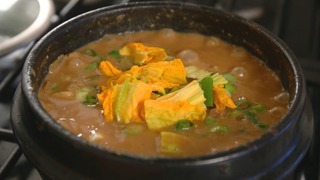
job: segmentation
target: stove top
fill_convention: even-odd
[[[290,178],[295,179],[319,179],[320,151],[320,142],[317,141],[320,136],[319,127],[319,113],[317,110],[320,106],[320,51],[318,51],[320,43],[320,3],[316,0],[204,0],[200,2],[193,0],[180,0],[184,2],[196,3],[211,6],[229,11],[259,23],[285,41],[299,59],[304,71],[307,82],[308,93],[313,106],[315,119],[315,127],[314,139],[307,154]],[[24,156],[18,146],[11,129],[10,120],[10,114],[11,104],[15,90],[20,80],[20,72],[22,68],[24,59],[34,43],[30,42],[29,44],[15,51],[0,57],[0,155],[0,179],[25,180],[33,180],[42,179],[38,172]],[[53,0],[56,7],[56,14],[52,19],[52,27],[64,21],[81,13],[104,6],[130,2],[143,1],[145,0],[115,0],[111,1],[95,0]]]

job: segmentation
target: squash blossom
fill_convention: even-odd
[[[150,130],[158,130],[173,125],[182,119],[186,119],[190,121],[200,121],[205,119],[207,107],[204,102],[206,101],[203,89],[201,88],[197,78],[210,75],[210,73],[194,68],[189,69],[184,66],[181,59],[165,60],[168,56],[162,48],[146,46],[140,43],[129,43],[119,50],[120,58],[123,57],[132,61],[134,65],[128,71],[122,71],[116,68],[108,61],[102,61],[99,66],[100,71],[109,79],[104,85],[100,87],[101,91],[98,97],[103,109],[103,114],[106,121],[116,121],[122,123],[139,122],[146,123]],[[211,77],[214,84],[212,92],[214,95],[214,103],[217,109],[221,110],[227,107],[235,108],[235,106],[233,102],[226,92],[223,83],[228,82],[220,75],[216,74]],[[188,83],[186,78],[190,78],[190,72],[192,81]]]

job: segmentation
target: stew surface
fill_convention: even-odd
[[[60,56],[49,68],[49,72],[38,93],[40,101],[45,109],[57,122],[77,136],[118,153],[127,153],[150,157],[182,157],[197,156],[227,150],[247,143],[259,137],[275,125],[288,110],[289,96],[276,74],[269,69],[262,61],[253,56],[243,48],[225,42],[213,36],[205,36],[193,33],[179,33],[169,29],[164,29],[157,31],[147,31],[105,35],[102,39],[88,44],[69,54]],[[203,118],[198,107],[191,106],[184,109],[178,109],[170,105],[168,110],[162,110],[167,105],[156,102],[149,107],[139,104],[139,120],[124,119],[121,113],[129,112],[128,98],[137,98],[144,94],[145,88],[138,89],[135,95],[130,97],[129,91],[119,91],[118,103],[111,105],[115,111],[119,110],[120,115],[113,112],[113,119],[108,119],[107,106],[99,95],[110,88],[115,86],[121,73],[128,72],[132,66],[142,67],[143,62],[135,62],[131,56],[124,57],[120,54],[130,43],[147,47],[154,47],[163,49],[166,55],[164,62],[182,62],[187,74],[186,82],[178,85],[178,89],[183,87],[192,82],[201,88],[205,100],[212,98],[211,101],[216,101],[211,79],[214,74],[218,75],[226,81],[220,85],[235,106],[230,105],[220,108],[215,104],[206,101],[204,106],[198,106],[206,109]],[[187,118],[176,119],[173,123],[168,119],[169,124],[163,125],[158,123],[148,124],[145,119],[161,119],[165,115],[169,114],[173,117],[180,115]],[[173,85],[162,90],[152,91],[151,98],[155,99],[175,91],[180,91]],[[176,64],[167,72],[177,78],[181,75],[180,71],[175,72]],[[104,73],[101,63],[110,62],[109,69],[109,76]],[[193,77],[203,73],[210,73],[210,78],[205,79]],[[147,114],[159,107],[159,113]],[[197,118],[189,118],[188,113],[196,114]],[[155,74],[154,70],[148,70],[148,74]],[[208,86],[211,91],[211,98],[207,91]],[[143,78],[139,78],[144,82],[148,81]],[[190,91],[186,91],[187,96]]]

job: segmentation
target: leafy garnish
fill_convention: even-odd
[[[199,82],[201,89],[202,89],[204,93],[204,97],[206,98],[205,102],[204,102],[207,107],[213,107],[214,103],[213,102],[213,79],[209,76],[204,78]]]
[[[161,153],[176,154],[182,153],[184,150],[186,145],[189,144],[187,137],[181,135],[176,133],[168,132],[164,132],[164,131],[160,133],[160,151]]]
[[[237,79],[236,78],[233,74],[227,73],[221,75],[229,82],[234,83],[235,83]]]
[[[89,72],[94,70],[98,68],[99,64],[99,62],[98,61],[94,61],[92,62],[87,66],[86,66],[84,70],[85,72]]]
[[[130,136],[139,134],[140,133],[144,130],[144,128],[142,124],[129,124],[123,129],[123,133],[125,133],[125,134]]]
[[[210,129],[211,132],[213,132],[226,133],[230,131],[230,130],[229,126],[221,125],[214,125],[216,126],[212,126]]]
[[[192,122],[188,120],[179,120],[176,124],[175,128],[177,129],[175,130],[189,130],[194,126],[193,122]]]
[[[88,96],[90,95],[86,96],[84,101],[82,102],[84,105],[91,106],[95,106],[98,102],[98,100],[96,96]]]
[[[231,113],[231,117],[236,118],[243,118],[248,120],[253,123],[256,127],[262,130],[265,130],[269,128],[269,126],[258,118],[257,115],[257,113],[265,111],[265,106],[261,104],[255,104],[246,98],[243,98],[236,102],[237,108]]]
[[[76,98],[80,100],[85,100],[85,99],[88,95],[90,93],[91,89],[87,87],[81,87],[76,94]]]
[[[120,57],[119,50],[113,50],[109,52],[108,55],[116,59],[119,59]]]
[[[217,119],[216,119],[212,117],[208,117],[210,116],[206,117],[205,121],[207,125],[208,124],[212,124],[217,122]]]
[[[262,130],[268,129],[269,127],[268,125],[263,122],[259,120],[255,114],[249,111],[245,111],[244,114],[246,119],[247,119],[252,122],[255,126]]]
[[[84,54],[95,57],[95,56],[99,55],[93,50],[91,49],[87,49],[83,51]]]

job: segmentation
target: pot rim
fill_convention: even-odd
[[[224,161],[235,157],[244,155],[257,150],[269,142],[274,140],[279,136],[299,118],[295,115],[301,111],[306,98],[306,91],[304,75],[296,57],[286,44],[280,39],[263,27],[250,20],[245,19],[241,17],[223,10],[203,5],[198,5],[189,3],[177,2],[133,2],[129,3],[109,6],[96,9],[77,16],[61,24],[43,36],[35,45],[30,52],[27,58],[22,71],[22,92],[28,104],[33,111],[37,112],[37,116],[40,117],[48,131],[49,131],[72,144],[74,144],[91,152],[93,152],[103,157],[109,157],[131,160],[136,162],[149,163],[162,163],[168,165],[177,165],[181,164],[188,165],[198,165]],[[142,8],[147,8],[151,6],[160,6],[172,8],[178,8],[182,9],[196,8],[205,11],[215,11],[235,19],[248,26],[254,25],[257,30],[272,41],[287,58],[295,76],[295,92],[290,104],[288,111],[285,116],[280,119],[279,123],[274,126],[267,132],[260,137],[246,144],[225,151],[193,157],[174,158],[160,157],[147,157],[126,153],[121,153],[100,147],[93,143],[84,140],[74,135],[59,124],[45,111],[37,97],[37,93],[33,89],[31,76],[36,75],[32,67],[35,63],[37,51],[44,41],[54,35],[57,30],[67,27],[99,14],[100,13],[108,11],[108,14],[127,9],[137,7]]]

